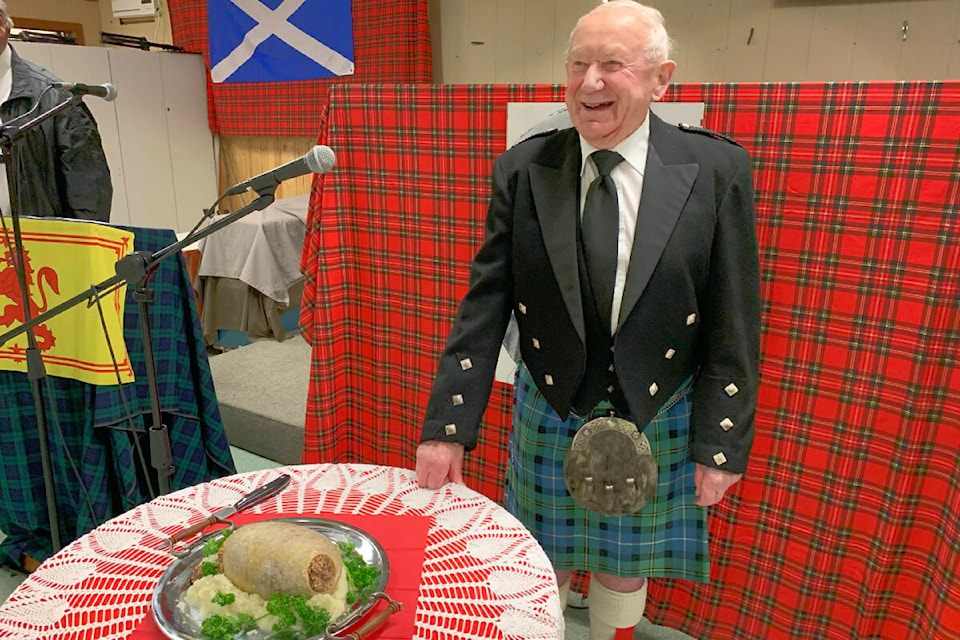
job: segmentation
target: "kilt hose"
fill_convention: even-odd
[[[541,395],[526,367],[521,363],[517,372],[514,390],[513,424],[509,439],[504,506],[529,529],[541,545],[557,570],[571,569],[603,572],[625,577],[662,577],[709,582],[708,534],[705,509],[695,506],[694,464],[688,455],[688,433],[692,402],[689,396],[692,386],[689,381],[680,387],[643,429],[659,466],[659,481],[655,497],[636,514],[608,517],[579,507],[566,490],[563,478],[563,460],[577,431],[589,419],[607,414],[612,407],[605,401],[600,403],[589,416],[579,417],[572,413],[563,420]]]

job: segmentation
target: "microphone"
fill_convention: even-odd
[[[259,193],[263,190],[273,188],[286,180],[311,173],[323,174],[333,168],[336,160],[334,152],[327,146],[317,145],[303,156],[269,171],[237,184],[230,188],[224,193],[224,197],[237,195],[249,190]]]
[[[88,85],[81,83],[56,82],[51,84],[54,88],[63,89],[77,95],[91,95],[99,97],[109,102],[115,100],[118,94],[117,90],[112,84],[108,83],[100,85]]]

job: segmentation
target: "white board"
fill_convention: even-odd
[[[160,55],[132,49],[111,50],[110,60],[113,82],[119,92],[116,107],[131,224],[135,226],[150,227],[168,226],[178,231],[172,165],[166,118],[164,90],[161,78]]]
[[[188,231],[200,220],[204,208],[212,204],[217,198],[217,173],[213,141],[208,129],[205,66],[202,56],[165,52],[159,54],[161,66],[166,111],[167,133],[170,152],[178,226],[177,231]],[[206,135],[197,135],[200,129],[206,130]],[[197,175],[206,176],[204,180],[198,180]]]

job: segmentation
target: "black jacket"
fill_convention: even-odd
[[[753,438],[753,420],[757,398],[759,347],[759,271],[750,158],[744,149],[732,143],[667,124],[651,113],[650,142],[636,233],[614,346],[614,366],[634,420],[644,426],[685,379],[694,374],[690,454],[694,462],[743,473]],[[523,141],[495,160],[493,194],[487,217],[485,240],[472,263],[470,284],[441,357],[420,439],[454,441],[475,448],[478,427],[489,397],[501,342],[512,310],[517,318],[522,359],[545,397],[562,418],[567,415],[583,374],[586,360],[583,308],[578,270],[576,236],[581,159],[578,133],[572,128]]]
[[[18,189],[19,211],[22,215],[86,219],[109,222],[113,189],[111,179],[96,123],[88,108],[81,102],[43,121],[15,142],[14,149]],[[0,120],[6,123],[31,110],[45,88],[60,80],[45,69],[21,57],[12,50],[12,85],[9,99],[0,106]],[[70,96],[63,90],[52,89],[43,94],[38,110],[29,119],[50,109]],[[7,176],[11,197],[14,192],[13,173],[8,166]]]

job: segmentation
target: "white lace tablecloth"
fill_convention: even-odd
[[[0,638],[60,640],[88,638],[119,639],[128,637],[149,613],[153,588],[174,559],[166,550],[165,539],[284,472],[293,478],[280,497],[251,508],[250,513],[276,513],[287,516],[320,513],[416,515],[430,516],[416,617],[415,639],[474,639],[478,638],[531,639],[563,638],[564,628],[555,579],[550,562],[532,536],[512,515],[484,496],[461,485],[448,485],[437,491],[418,489],[413,471],[382,466],[325,464],[294,466],[235,475],[162,496],[104,524],[60,551],[29,576],[0,609]],[[478,594],[465,601],[463,593]]]

